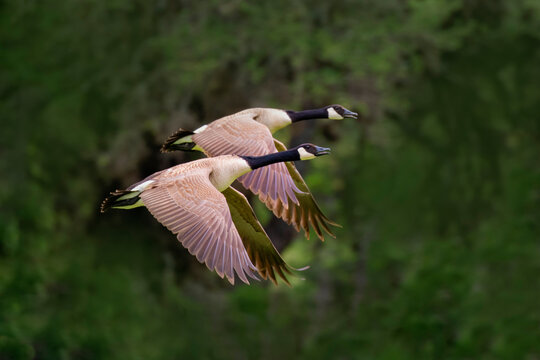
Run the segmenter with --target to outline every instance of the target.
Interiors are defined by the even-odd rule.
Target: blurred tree
[[[535,358],[540,357],[539,260],[540,208],[540,101],[540,6],[537,1],[429,0],[271,2],[213,1],[4,1],[0,6],[0,154],[0,359],[27,359],[334,358]],[[361,122],[299,124],[277,135],[293,144],[307,140],[333,147],[333,155],[301,169],[324,209],[344,226],[336,238],[325,243],[289,240],[295,234],[261,212],[292,265],[313,265],[291,288],[262,285],[230,287],[198,264],[171,236],[144,211],[98,215],[98,204],[109,189],[128,185],[153,171],[194,158],[189,154],[160,155],[157,151],[162,141],[177,127],[191,128],[252,105],[299,109],[337,102],[362,112]]]

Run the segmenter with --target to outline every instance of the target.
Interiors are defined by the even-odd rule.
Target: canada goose
[[[261,167],[280,162],[312,159],[329,153],[330,149],[324,148],[311,144],[303,144],[290,150],[261,156],[246,156],[226,155],[210,158],[206,158],[178,165],[155,173],[123,190],[114,191],[101,205],[101,213],[110,208],[127,209],[145,206],[156,219],[176,235],[178,239],[201,263],[205,263],[210,270],[215,270],[220,277],[226,276],[230,283],[234,285],[234,271],[243,282],[249,283],[247,276],[257,279],[254,270],[259,272],[262,278],[270,277],[276,283],[275,272],[288,283],[283,271],[291,273],[290,268],[280,256],[257,219],[246,198],[230,186],[235,179],[244,174]]]
[[[160,151],[165,152],[177,150],[192,151],[203,151],[208,157],[228,154],[245,155],[263,155],[287,149],[282,143],[272,137],[272,133],[294,122],[311,119],[325,118],[338,120],[346,118],[357,118],[358,114],[348,110],[340,105],[331,105],[318,109],[299,111],[290,111],[268,108],[255,108],[244,110],[235,114],[221,118],[201,127],[194,131],[188,131],[180,129],[166,140]],[[298,231],[302,228],[309,240],[309,223],[314,228],[319,238],[324,241],[321,227],[330,235],[335,237],[328,225],[339,226],[324,215],[310,192],[308,187],[294,165],[290,163],[278,163],[245,175],[238,179],[245,187],[257,195],[274,214],[293,226]]]

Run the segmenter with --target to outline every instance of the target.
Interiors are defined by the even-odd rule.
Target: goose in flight
[[[303,144],[289,150],[260,156],[248,156],[226,155],[202,159],[178,165],[155,173],[123,190],[117,190],[104,200],[101,206],[101,213],[110,208],[127,209],[145,206],[157,220],[171,231],[188,251],[211,270],[215,270],[220,277],[226,276],[230,283],[234,284],[235,274],[244,282],[249,284],[248,277],[257,279],[256,272],[264,279],[270,278],[276,284],[276,273],[288,283],[285,272],[291,274],[291,268],[284,261],[271,242],[244,196],[230,186],[236,178],[253,170],[281,162],[312,159],[329,153],[330,149],[310,144]]]
[[[348,110],[340,105],[331,105],[324,108],[300,111],[290,111],[268,108],[252,108],[221,118],[201,127],[194,131],[188,131],[181,129],[169,137],[162,147],[161,152],[167,152],[176,150],[191,151],[201,151],[210,157],[229,154],[242,155],[263,155],[286,150],[285,145],[273,138],[272,134],[278,130],[295,122],[305,120],[325,118],[337,120],[348,118],[357,118],[358,114]],[[259,196],[260,200],[278,217],[293,225],[298,232],[302,228],[309,240],[310,223],[320,239],[324,240],[321,228],[331,236],[335,237],[328,225],[340,226],[327,218],[322,212],[300,174],[292,163],[277,163],[241,176],[238,180],[248,189]]]

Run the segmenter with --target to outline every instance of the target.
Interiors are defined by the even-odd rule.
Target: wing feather
[[[319,238],[324,242],[324,235],[323,231],[329,235],[335,237],[329,226],[330,225],[339,227],[340,225],[332,221],[325,216],[311,193],[307,185],[293,163],[284,163],[290,176],[294,181],[296,186],[301,190],[296,196],[299,202],[298,204],[293,203],[289,198],[288,206],[284,206],[279,202],[269,198],[263,200],[267,207],[273,211],[275,215],[281,218],[289,224],[293,225],[297,231],[304,230],[306,236],[309,240],[310,230],[310,226],[312,227]],[[287,149],[280,141],[273,139],[277,150],[282,151]]]
[[[290,284],[285,273],[292,274],[292,270],[296,270],[285,263],[281,256],[275,248],[254,213],[245,196],[231,187],[223,191],[223,193],[227,200],[235,226],[238,230],[244,245],[252,262],[256,265],[260,276],[265,279],[270,279],[277,285],[276,273],[288,284]]]
[[[219,119],[209,124],[205,130],[192,136],[192,140],[210,157],[229,154],[240,155],[259,156],[277,152],[270,129],[254,120],[255,113],[245,113],[240,115],[234,115]],[[276,163],[253,171],[238,178],[243,185],[262,199],[269,197],[275,201],[281,201],[286,208],[290,199],[294,203],[298,203],[295,193],[300,191],[289,174],[286,166],[282,163]]]
[[[143,191],[140,196],[143,202],[155,218],[176,235],[183,246],[201,262],[206,264],[209,269],[217,272],[222,278],[225,274],[233,285],[235,272],[242,281],[248,283],[247,276],[256,278],[255,272],[256,268],[252,263],[231,218],[231,214],[225,198],[211,183],[208,177],[208,173],[199,172],[178,178]]]

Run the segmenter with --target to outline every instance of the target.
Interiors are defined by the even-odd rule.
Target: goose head
[[[330,148],[319,147],[319,146],[309,143],[305,143],[289,150],[298,152],[299,160],[306,160],[313,159],[317,157],[330,154]]]
[[[340,105],[336,104],[328,106],[325,109],[327,113],[327,118],[330,119],[337,120],[341,120],[345,118],[350,118],[357,119],[358,117],[358,113],[354,112],[351,111]]]

